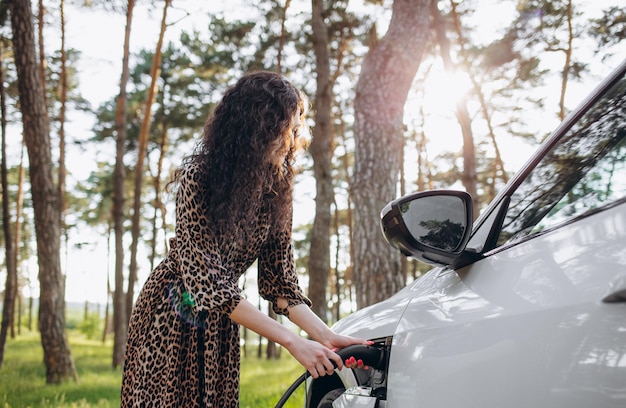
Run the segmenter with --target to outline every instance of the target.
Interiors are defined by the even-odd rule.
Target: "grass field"
[[[15,339],[8,339],[3,366],[0,370],[0,408],[108,408],[119,407],[119,401],[121,378],[121,369],[111,369],[112,344],[88,339],[78,332],[70,331],[69,337],[72,354],[78,373],[78,382],[70,381],[60,385],[45,385],[45,368],[43,364],[43,354],[38,333],[24,333]],[[257,408],[274,407],[283,393],[304,370],[288,353],[283,352],[280,360],[270,361],[249,357],[242,360],[241,377],[240,408]],[[290,403],[289,408],[303,407],[302,398],[299,402]]]

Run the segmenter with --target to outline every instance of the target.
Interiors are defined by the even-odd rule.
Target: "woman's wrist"
[[[323,344],[327,344],[334,334],[330,329],[327,324],[322,321],[306,304],[299,304],[289,308],[289,319],[307,333],[311,339]]]
[[[301,340],[300,336],[297,334],[286,328],[285,327],[284,333],[280,335],[280,338],[276,340],[276,342],[286,349],[289,350],[294,346],[297,341]]]
[[[334,337],[336,334],[326,325],[322,326],[324,327],[320,327],[319,334],[318,332],[316,340],[320,343],[328,346],[334,344]]]

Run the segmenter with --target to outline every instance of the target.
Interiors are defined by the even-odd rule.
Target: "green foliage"
[[[88,339],[93,340],[98,338],[102,331],[103,322],[96,314],[91,314],[79,324],[78,329],[80,333],[84,335]]]
[[[626,38],[626,10],[622,7],[615,6],[603,11],[603,15],[599,18],[591,20],[591,26],[590,33],[598,42],[598,47],[601,48],[609,47],[618,43]]]
[[[70,330],[68,335],[73,356],[78,374],[78,381],[51,386],[45,384],[45,370],[40,340],[36,332],[24,334],[15,339],[8,339],[5,355],[4,364],[0,369],[0,408],[96,408],[119,407],[121,379],[121,370],[111,368],[112,344],[88,339],[79,330]],[[291,383],[303,373],[303,368],[287,353],[283,353],[280,360],[262,360],[252,357],[242,361],[240,408],[273,407]],[[303,407],[303,389],[300,393],[300,402],[296,404],[294,395],[285,407]]]

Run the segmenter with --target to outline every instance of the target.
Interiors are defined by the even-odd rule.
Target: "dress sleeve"
[[[297,278],[291,241],[291,222],[283,229],[279,229],[272,227],[267,240],[261,249],[258,261],[258,276],[259,294],[265,299],[272,303],[273,310],[278,314],[288,316],[288,307],[294,306],[300,304],[305,304],[311,307],[311,302],[303,293]],[[288,302],[288,306],[284,308],[278,308],[276,301],[280,297],[285,298]]]
[[[176,232],[178,267],[183,282],[184,290],[183,296],[186,302],[199,313],[216,308],[229,315],[235,308],[241,299],[241,291],[238,285],[238,281],[222,265],[218,239],[211,227],[203,209],[203,201],[199,191],[198,172],[192,169],[185,169],[181,177],[176,197]]]

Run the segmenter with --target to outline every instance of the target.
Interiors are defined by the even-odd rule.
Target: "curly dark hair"
[[[242,76],[236,84],[228,89],[205,124],[203,133],[192,154],[184,159],[181,166],[176,170],[172,184],[177,182],[183,169],[189,166],[196,166],[201,173],[202,187],[200,194],[204,197],[206,214],[220,233],[235,238],[245,239],[255,229],[260,212],[268,212],[273,223],[281,224],[291,221],[293,180],[295,176],[294,160],[296,151],[305,146],[301,132],[305,127],[306,97],[282,75],[266,71],[255,71]]]

